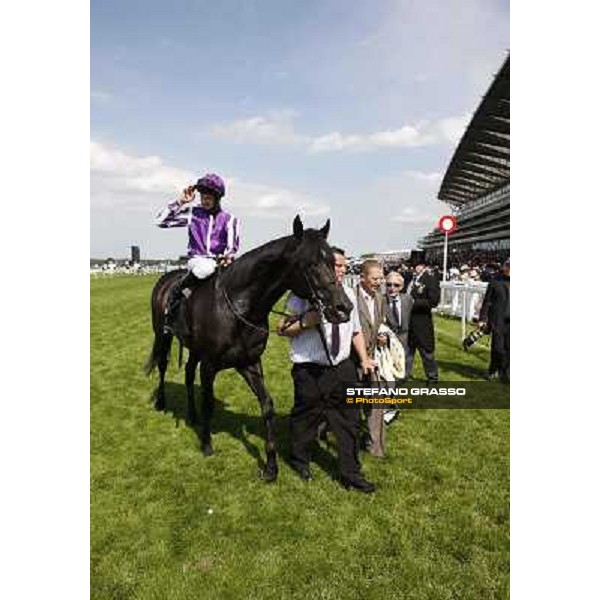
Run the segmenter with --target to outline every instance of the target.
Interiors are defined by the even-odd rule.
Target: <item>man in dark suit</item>
[[[424,256],[417,257],[413,279],[408,287],[407,292],[413,299],[413,304],[409,326],[408,349],[406,360],[406,369],[407,377],[411,375],[415,353],[419,352],[428,382],[435,382],[439,380],[438,366],[434,356],[435,346],[435,338],[432,311],[440,302],[441,293],[439,281],[427,271],[424,262]]]
[[[378,331],[386,316],[385,301],[380,291],[383,280],[383,269],[378,261],[370,259],[363,262],[360,281],[355,290],[358,311],[361,327],[364,337],[368,357],[373,360],[378,340]],[[367,408],[369,436],[370,440],[368,447],[369,451],[374,457],[384,457],[383,418],[384,408]]]
[[[480,312],[479,319],[480,327],[488,330],[491,334],[491,352],[488,378],[493,378],[497,373],[501,381],[509,383],[510,351],[510,263],[508,259],[503,265],[501,274],[493,281],[488,284]]]
[[[408,341],[410,317],[412,309],[413,301],[411,296],[401,291],[404,289],[404,281],[402,276],[396,271],[391,271],[386,278],[386,293],[385,297],[386,309],[386,323],[396,335],[402,344],[406,356],[408,350]]]
[[[406,293],[407,289],[411,282],[413,278],[413,272],[410,267],[406,265],[402,265],[400,270],[400,274],[403,278],[404,286],[401,291],[402,293]]]

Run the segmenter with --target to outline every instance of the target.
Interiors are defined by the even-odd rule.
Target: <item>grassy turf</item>
[[[217,377],[213,443],[215,456],[203,458],[195,431],[184,424],[185,396],[182,371],[171,365],[168,380],[168,413],[156,413],[151,406],[156,377],[144,378],[141,367],[148,354],[152,338],[149,314],[149,296],[155,277],[124,277],[91,281],[91,579],[92,599],[274,598],[352,598],[469,599],[508,598],[509,577],[509,412],[500,410],[407,410],[388,430],[388,458],[380,460],[363,455],[364,474],[381,486],[377,494],[366,496],[344,491],[329,476],[335,467],[334,448],[322,446],[315,456],[315,481],[307,484],[298,479],[284,460],[288,445],[287,417],[293,401],[286,340],[272,335],[264,359],[266,380],[278,410],[278,438],[282,452],[278,482],[269,486],[257,478],[259,454],[264,454],[259,406],[236,372],[223,372]],[[484,375],[488,353],[483,345],[466,355],[459,347],[459,322],[437,319],[438,357],[443,378],[466,379]],[[423,375],[418,358],[417,376]]]

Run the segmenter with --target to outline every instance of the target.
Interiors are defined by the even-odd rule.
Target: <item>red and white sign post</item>
[[[443,273],[443,281],[447,281],[447,269],[448,247],[448,236],[456,230],[457,226],[457,221],[455,217],[450,215],[446,215],[441,217],[438,222],[437,226],[439,230],[443,232],[445,237],[444,246]]]

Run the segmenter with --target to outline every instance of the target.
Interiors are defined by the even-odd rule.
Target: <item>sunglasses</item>
[[[386,283],[386,287],[391,287],[400,288],[401,286],[400,284],[388,283]]]

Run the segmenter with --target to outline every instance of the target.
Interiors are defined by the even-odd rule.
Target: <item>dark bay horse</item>
[[[191,423],[197,422],[194,394],[195,371],[199,363],[202,392],[202,417],[201,434],[202,452],[207,456],[212,454],[210,423],[214,402],[213,386],[216,375],[220,370],[234,368],[240,373],[259,400],[266,431],[266,481],[275,481],[278,471],[274,425],[274,403],[265,386],[261,357],[267,345],[269,312],[288,289],[322,310],[328,321],[338,323],[348,321],[353,306],[341,287],[336,285],[333,254],[326,240],[330,227],[329,219],[321,230],[305,229],[298,215],[293,224],[293,235],[275,240],[246,253],[229,266],[197,285],[188,299],[183,301],[177,319],[176,328],[189,352],[185,370],[188,418]],[[145,368],[148,375],[157,365],[160,375],[155,404],[156,410],[165,410],[164,382],[172,336],[163,334],[163,316],[170,289],[184,275],[184,271],[168,272],[160,278],[152,292],[152,318],[155,337],[152,351]]]

